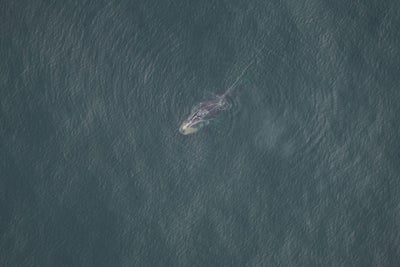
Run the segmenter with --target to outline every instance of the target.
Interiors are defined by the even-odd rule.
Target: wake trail
[[[256,60],[257,58],[266,47],[264,46],[263,48],[259,50],[256,54],[250,61],[242,71],[240,75],[236,78],[235,82],[221,95],[221,98],[225,98],[228,95],[234,90],[236,86],[241,80],[251,66],[256,63]]]

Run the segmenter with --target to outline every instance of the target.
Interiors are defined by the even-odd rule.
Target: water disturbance
[[[362,266],[397,266],[400,261],[400,156],[400,96],[399,83],[400,50],[399,19],[400,1],[290,0],[259,1],[171,0],[45,1],[3,0],[0,11],[0,266]]]

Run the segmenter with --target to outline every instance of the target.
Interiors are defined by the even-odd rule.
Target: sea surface
[[[0,266],[340,266],[400,266],[400,1],[346,0],[191,0],[136,0],[80,1],[2,0],[0,11]],[[229,97],[231,107],[196,134],[185,136],[177,131],[195,104],[224,92],[240,75],[247,64],[252,64]]]

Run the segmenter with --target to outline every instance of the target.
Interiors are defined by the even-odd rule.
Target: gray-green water
[[[2,0],[0,12],[0,266],[398,266],[400,259],[400,145],[399,137],[400,91],[400,1],[294,0],[250,1],[122,1],[44,1]],[[221,93],[233,83],[245,65],[262,49],[255,63],[243,78],[231,100],[232,109],[195,135],[182,136],[177,129],[192,107],[214,93]]]

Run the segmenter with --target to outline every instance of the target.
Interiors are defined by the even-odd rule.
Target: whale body
[[[211,99],[200,103],[192,108],[191,114],[188,117],[181,125],[179,129],[180,133],[186,135],[195,133],[208,124],[209,124],[210,120],[214,119],[222,112],[229,109],[229,105],[224,93],[222,96],[218,96],[214,99]]]
[[[227,96],[231,94],[235,88],[238,83],[250,67],[255,62],[253,58],[242,71],[240,75],[237,77],[235,82],[221,95],[217,95],[216,97],[206,101],[202,102],[195,106],[193,108],[190,115],[188,117],[181,125],[179,129],[180,133],[187,135],[195,133],[208,124],[211,120],[215,118],[222,112],[230,108],[230,106],[227,100]]]

